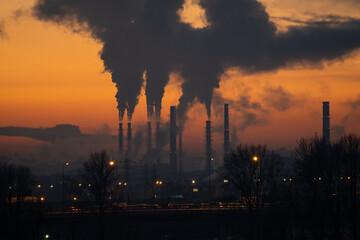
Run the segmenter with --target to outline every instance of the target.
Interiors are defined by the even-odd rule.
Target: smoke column
[[[326,144],[330,144],[330,117],[329,106],[329,102],[323,102],[323,138]]]

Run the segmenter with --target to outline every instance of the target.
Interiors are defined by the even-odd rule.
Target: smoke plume
[[[277,34],[275,24],[269,20],[269,16],[262,4],[255,0],[200,0],[199,4],[204,10],[208,26],[201,29],[196,29],[185,23],[180,21],[179,10],[184,4],[183,0],[120,0],[116,1],[108,0],[38,0],[33,9],[34,14],[38,19],[68,26],[73,29],[81,29],[90,32],[91,36],[104,44],[101,54],[105,69],[110,72],[118,90],[117,97],[120,121],[126,111],[130,121],[135,108],[143,81],[143,74],[146,70],[146,92],[149,118],[153,117],[155,108],[155,117],[159,120],[161,112],[161,103],[169,73],[175,71],[180,72],[185,81],[182,86],[183,92],[178,109],[178,118],[183,118],[191,102],[196,99],[205,104],[209,119],[214,87],[219,88],[219,77],[227,68],[236,66],[241,68],[244,73],[254,73],[274,70],[298,64],[320,64],[324,61],[342,58],[355,49],[360,47],[360,20],[350,18],[339,21],[330,20],[305,22],[300,26],[292,27],[286,32]],[[247,121],[252,121],[250,117]]]

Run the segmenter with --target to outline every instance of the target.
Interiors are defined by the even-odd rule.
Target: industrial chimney
[[[183,168],[182,153],[182,132],[180,129],[179,134],[179,172],[181,173],[183,172]]]
[[[211,122],[212,121],[208,120],[206,122],[206,167],[205,171],[208,170],[209,172],[210,173],[212,169],[211,162],[212,161],[213,161],[212,151],[212,147],[211,130]]]
[[[330,117],[329,106],[329,102],[323,102],[323,138],[326,144],[330,144]]]
[[[224,163],[229,159],[230,153],[229,133],[229,113],[228,104],[224,104]]]
[[[175,106],[171,106],[170,109],[170,171],[172,174],[176,174],[177,172],[177,165],[176,146],[176,108]]]
[[[157,121],[156,124],[156,130],[155,134],[156,142],[156,149],[160,150],[160,121]]]
[[[148,139],[147,143],[148,143],[147,148],[148,150],[146,151],[150,152],[152,148],[152,128],[150,120],[148,123]]]
[[[119,143],[118,141],[119,147],[119,151],[120,157],[123,153],[123,126],[121,121],[119,124],[119,141],[118,139]]]
[[[128,123],[127,135],[128,133],[127,140],[127,153],[130,158],[131,158],[132,148],[131,144],[132,140],[132,135],[131,122]]]

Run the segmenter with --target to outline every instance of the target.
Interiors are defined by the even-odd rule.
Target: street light
[[[65,193],[65,187],[64,183],[65,179],[65,166],[68,166],[69,164],[69,162],[65,162],[62,166],[62,202],[63,212],[65,208],[65,196],[64,191]]]
[[[258,157],[256,156],[254,156],[253,159],[254,162],[257,162],[258,161]]]
[[[114,161],[110,161],[109,164],[110,166],[114,166],[115,162],[114,164]]]

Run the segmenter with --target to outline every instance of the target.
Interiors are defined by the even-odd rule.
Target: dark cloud
[[[279,88],[266,87],[264,90],[263,98],[265,103],[270,106],[271,106],[280,111],[283,112],[289,109],[297,104],[297,102],[294,97],[292,93],[285,91],[282,86],[277,87]]]
[[[11,127],[13,126],[5,127],[0,127],[0,135],[5,136],[22,136],[44,141],[54,142],[58,139],[66,139],[72,137],[81,136],[82,134],[78,126],[67,124],[60,124],[50,128],[38,128],[16,127]]]
[[[330,17],[316,21],[312,20],[302,23],[302,26],[290,27],[288,32],[277,34],[275,24],[270,21],[268,13],[260,2],[253,0],[201,0],[200,4],[205,10],[209,26],[202,29],[194,29],[179,20],[178,12],[184,0],[120,0],[116,1],[80,0],[39,0],[34,7],[34,15],[40,20],[49,21],[68,26],[73,29],[82,29],[89,32],[96,39],[103,43],[101,55],[106,70],[110,72],[118,90],[117,97],[120,121],[126,108],[130,119],[135,108],[143,81],[143,74],[146,70],[146,91],[149,119],[155,112],[156,118],[160,116],[162,99],[170,71],[179,71],[184,79],[183,92],[178,109],[180,119],[184,116],[189,106],[196,99],[205,105],[210,118],[213,94],[213,89],[219,87],[219,77],[228,67],[237,66],[247,73],[270,71],[296,64],[311,65],[342,58],[360,46],[360,23],[358,19]],[[249,114],[243,121],[250,123],[256,122],[255,114]]]

